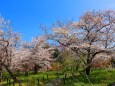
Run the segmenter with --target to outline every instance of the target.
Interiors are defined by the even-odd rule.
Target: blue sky
[[[13,28],[13,30],[21,33],[22,35],[23,33],[23,40],[30,41],[33,36],[36,36],[42,34],[43,31],[39,28],[39,24],[41,23],[46,25],[50,25],[58,19],[61,20],[68,19],[72,20],[71,19],[77,20],[81,14],[82,14],[86,11],[91,10],[98,10],[111,9],[115,10],[115,0],[0,0],[0,13],[5,19],[6,20],[11,20],[11,24]]]

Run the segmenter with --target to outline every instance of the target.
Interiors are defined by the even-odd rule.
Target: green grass
[[[64,76],[63,72],[60,72],[59,75],[61,76],[57,77],[56,73],[58,72],[54,71],[50,71],[48,72],[40,72],[36,74],[30,73],[29,72],[29,76],[24,76],[24,74],[22,73],[19,74],[18,79],[21,80],[22,84],[22,86],[39,86],[37,85],[38,81],[37,83],[38,77],[40,81],[40,86],[45,86],[45,84],[51,82],[51,80],[58,78],[60,78],[64,77]],[[108,69],[97,69],[93,70],[89,76],[88,76],[90,80],[92,85],[95,86],[106,86],[110,83],[111,83],[115,82],[115,69],[110,70]],[[80,86],[82,85],[79,83],[81,83],[85,86],[90,86],[88,80],[85,75],[79,74],[78,72],[74,74],[76,75],[72,77],[70,72],[67,72],[67,77],[65,81],[65,85],[64,84],[62,80],[62,84],[61,82],[60,86]],[[7,81],[5,80],[6,81],[2,81],[2,85],[0,86],[7,86]],[[6,73],[4,73],[3,76],[7,76],[8,78],[8,74]],[[15,86],[19,86],[18,82]],[[12,82],[13,81],[10,77],[10,81]],[[47,80],[47,76],[48,74],[48,78]],[[43,79],[44,76],[44,81]]]
[[[115,82],[115,68],[114,70],[102,69],[95,69],[97,70],[93,70],[89,76],[88,75],[90,82],[91,80],[91,84],[94,86],[106,86],[110,83],[111,83]],[[68,79],[67,79],[66,83],[67,81],[67,86],[71,84],[71,86],[80,86],[82,85],[78,82],[82,82],[81,83],[85,85],[83,86],[90,86],[88,80],[85,75],[86,74],[82,75],[77,75],[73,77],[75,78],[71,77]],[[73,82],[73,83],[70,82],[74,81]]]

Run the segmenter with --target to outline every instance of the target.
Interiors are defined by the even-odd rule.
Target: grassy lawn
[[[115,68],[114,70],[102,69],[95,69],[97,70],[93,70],[89,76],[88,75],[90,82],[91,80],[91,84],[94,86],[106,86],[110,83],[111,83],[115,82]],[[71,77],[68,79],[67,79],[66,83],[67,81],[67,86],[69,86],[71,83],[72,85],[71,86],[81,86],[81,84],[79,83],[81,83],[85,86],[90,86],[88,80],[85,75],[78,75],[74,76],[74,77],[75,78]],[[70,82],[74,81],[73,82],[73,83]]]
[[[40,86],[45,86],[45,84],[51,82],[51,80],[64,77],[64,74],[63,73],[59,73],[59,77],[58,78],[56,73],[58,73],[54,71],[50,71],[48,72],[40,72],[36,74],[29,73],[29,76],[24,76],[24,74],[22,73],[19,74],[18,79],[21,80],[21,86],[38,86],[38,79],[39,81]],[[88,76],[90,81],[92,82],[90,83],[94,86],[106,86],[110,83],[111,83],[115,82],[115,69],[110,70],[108,69],[94,69],[96,70],[92,70],[91,74]],[[59,85],[61,86],[82,86],[81,84],[83,84],[83,86],[91,86],[89,84],[89,82],[86,76],[81,74],[77,73],[73,76],[71,76],[70,72],[68,72],[65,80],[65,85],[63,80],[61,84]],[[0,86],[8,86],[7,84],[7,80],[3,80],[1,85]],[[12,83],[12,81],[14,80],[10,79],[11,85],[9,86],[13,86]],[[19,86],[19,83],[16,83],[15,86]],[[3,74],[4,76],[8,76],[8,74]]]

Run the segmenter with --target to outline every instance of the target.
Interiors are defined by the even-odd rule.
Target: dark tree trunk
[[[25,76],[28,76],[28,72],[29,71],[25,70]]]
[[[26,69],[28,69],[27,65],[25,65],[24,72],[25,74],[23,75],[28,76],[28,70]]]
[[[112,68],[115,68],[115,62],[111,62],[112,66]]]
[[[0,65],[0,84],[2,80],[2,65]]]
[[[34,64],[34,74],[37,74],[38,70],[37,64]]]
[[[37,64],[34,64],[34,69],[33,70],[34,74],[37,74],[38,70],[42,67]]]
[[[85,70],[87,75],[91,75],[90,74],[91,67],[89,66],[85,69],[87,70]]]
[[[18,79],[16,77],[11,71],[8,67],[7,65],[3,64],[3,65],[6,69],[7,71],[10,75],[14,81],[14,82],[18,82]]]
[[[85,70],[85,71],[87,75],[90,75],[91,66],[90,65],[92,60],[91,56],[92,58],[91,51],[92,50],[88,49],[87,62],[87,66]]]
[[[27,76],[28,76],[28,65],[26,63],[24,66],[23,64],[24,70],[24,75]]]

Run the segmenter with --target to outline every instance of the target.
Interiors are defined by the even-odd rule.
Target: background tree
[[[46,44],[46,40],[44,36],[39,37],[33,38],[32,42],[28,43],[27,42],[23,42],[23,44],[19,49],[19,54],[21,54],[21,58],[22,58],[20,62],[18,62],[19,64],[16,63],[15,65],[18,65],[19,67],[20,63],[24,65],[22,66],[28,66],[26,65],[31,64],[32,68],[35,74],[36,72],[37,74],[38,69],[42,67],[46,67],[50,68],[51,67],[51,63],[53,60],[52,56],[53,52],[53,48],[51,47],[47,47]],[[26,67],[25,69],[27,69]]]

